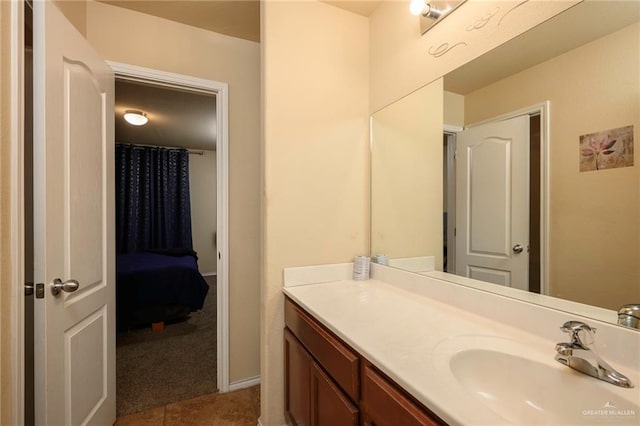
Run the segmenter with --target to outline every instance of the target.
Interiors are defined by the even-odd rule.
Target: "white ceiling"
[[[115,97],[115,137],[117,142],[123,142],[146,145],[178,147],[203,150],[215,150],[216,138],[216,100],[215,95],[159,86],[153,86],[143,83],[121,80],[116,80]],[[131,109],[146,112],[150,122],[143,126],[134,126],[127,123],[123,117],[125,111]]]

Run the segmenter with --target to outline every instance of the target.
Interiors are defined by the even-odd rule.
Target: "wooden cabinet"
[[[285,329],[284,336],[285,344],[284,348],[285,362],[285,410],[289,423],[296,425],[328,426],[347,425],[357,426],[359,421],[358,409],[315,361],[293,334]]]
[[[416,402],[404,391],[369,364],[363,367],[361,407],[363,411],[363,424],[374,426],[418,426],[423,425],[434,426],[446,424],[438,418]]]
[[[285,305],[285,324],[290,331],[294,335],[348,396],[354,401],[359,400],[359,374],[360,366],[358,354],[350,348],[302,309],[287,298]]]
[[[357,426],[359,421],[359,410],[339,388],[317,363],[312,362],[311,383],[311,424],[319,426],[327,426],[348,425]]]
[[[288,422],[293,425],[350,426],[362,425],[381,426],[446,425],[441,420],[392,381],[295,303],[287,298],[285,304],[284,356],[285,360],[285,410]]]
[[[289,331],[285,329],[284,336],[285,380],[285,411],[291,423],[297,425],[306,425],[310,424],[310,397],[311,375],[310,367],[311,363],[311,357],[305,349]]]

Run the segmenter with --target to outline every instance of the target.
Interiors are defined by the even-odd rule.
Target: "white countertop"
[[[380,280],[356,281],[344,279],[335,281],[285,287],[283,292],[318,320],[450,425],[491,425],[514,424],[499,408],[490,408],[471,393],[457,385],[444,357],[460,341],[472,339],[487,347],[509,341],[510,348],[517,348],[534,359],[582,381],[585,391],[594,386],[607,386],[613,395],[620,395],[622,401],[637,398],[637,390],[624,394],[625,390],[576,372],[554,360],[556,342],[478,315],[430,298],[427,291],[413,291],[411,287],[386,283]],[[640,386],[638,374],[634,371],[629,377]],[[549,418],[544,423],[553,425],[553,419]],[[500,300],[496,300],[496,309],[499,309]],[[601,407],[585,407],[585,409],[597,409]],[[639,412],[634,421],[638,421]]]

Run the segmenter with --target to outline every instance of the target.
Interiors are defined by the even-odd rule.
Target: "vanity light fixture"
[[[416,0],[411,0],[409,7],[410,13],[416,16],[420,16],[420,28],[421,34],[425,34],[428,30],[467,0],[448,0],[438,1]]]
[[[443,11],[432,5],[424,0],[411,0],[409,8],[411,13],[415,16],[421,15],[427,17],[438,20],[442,15]]]
[[[145,125],[148,121],[147,114],[144,112],[136,110],[126,110],[124,115],[124,119],[130,124],[136,126],[140,126]]]

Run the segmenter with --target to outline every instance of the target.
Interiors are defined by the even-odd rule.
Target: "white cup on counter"
[[[357,256],[354,261],[353,272],[353,280],[357,281],[361,281],[368,280],[370,275],[370,265],[371,259],[366,256]]]

